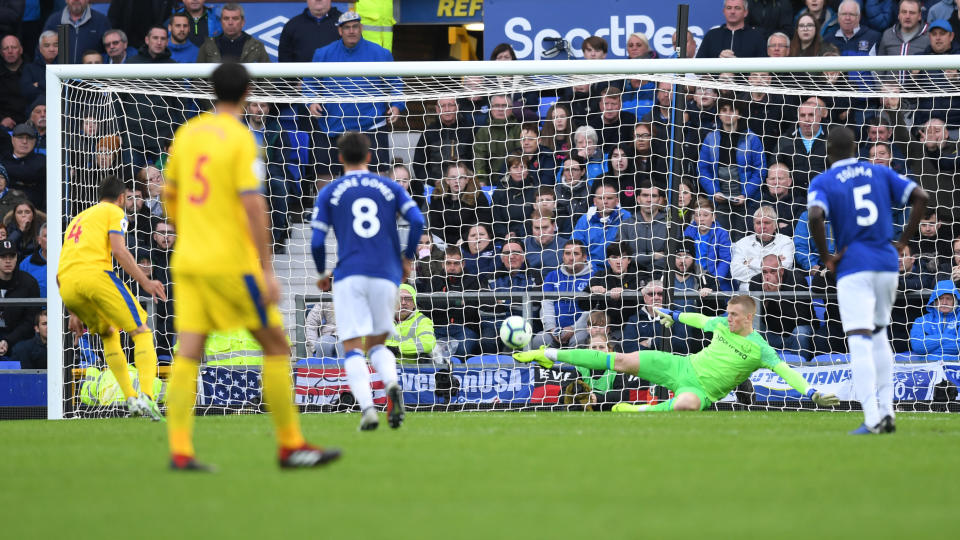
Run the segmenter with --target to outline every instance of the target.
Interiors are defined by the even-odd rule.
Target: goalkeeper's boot
[[[396,429],[400,427],[404,419],[404,406],[402,393],[402,389],[398,383],[393,383],[386,388],[387,402],[387,410],[386,408],[388,422],[391,428]]]
[[[869,427],[864,423],[856,429],[848,433],[851,435],[865,435],[878,434],[882,432],[882,427],[883,423],[882,421],[875,426]]]
[[[610,411],[617,412],[625,412],[630,413],[641,412],[646,411],[647,405],[639,405],[625,402],[621,402],[613,405]]]
[[[549,369],[554,365],[554,361],[549,359],[545,355],[546,346],[545,345],[536,350],[522,351],[513,353],[513,357],[517,362],[526,363],[535,362],[544,368]]]
[[[359,428],[360,431],[369,431],[376,430],[379,425],[379,419],[377,411],[375,407],[371,406],[364,410]]]
[[[881,434],[882,433],[892,434],[896,431],[895,420],[892,415],[885,415],[882,419],[879,425]]]
[[[156,402],[151,398],[142,392],[139,397],[141,411],[141,415],[149,417],[153,422],[165,422],[165,419]]]
[[[281,448],[279,454],[279,464],[282,469],[301,468],[309,468],[321,466],[340,458],[341,452],[339,449],[332,448],[326,449],[309,445],[305,443],[303,446],[293,449]]]
[[[216,468],[210,465],[199,462],[193,457],[184,455],[174,454],[171,458],[170,469],[176,471],[203,472],[211,473],[216,472]]]

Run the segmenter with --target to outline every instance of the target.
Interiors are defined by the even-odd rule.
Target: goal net
[[[834,276],[823,268],[809,232],[805,197],[810,180],[827,168],[825,134],[838,125],[854,130],[861,160],[887,164],[931,193],[931,208],[902,263],[889,334],[897,359],[894,377],[901,409],[942,409],[954,402],[960,370],[955,281],[960,282],[960,231],[954,226],[960,207],[955,200],[960,118],[960,74],[939,57],[689,60],[249,65],[254,80],[244,118],[262,148],[276,272],[284,288],[281,306],[292,347],[297,402],[308,410],[348,410],[351,406],[330,297],[316,290],[309,221],[315,193],[339,173],[336,136],[350,129],[365,131],[372,143],[371,166],[405,186],[428,220],[416,251],[415,272],[398,302],[396,349],[407,406],[422,409],[553,407],[604,410],[621,401],[653,403],[669,398],[668,390],[634,376],[558,367],[551,370],[514,363],[499,334],[505,318],[520,315],[533,327],[530,346],[577,347],[616,352],[658,350],[686,356],[702,350],[711,336],[692,326],[663,327],[655,311],[658,307],[723,316],[730,296],[747,293],[758,302],[754,325],[775,350],[813,385],[852,401],[849,360],[839,319]],[[176,127],[213,106],[208,65],[176,66],[51,66],[48,204],[51,262],[54,269],[65,222],[96,201],[96,185],[111,172],[131,182],[127,244],[148,275],[171,285],[169,303],[140,298],[155,333],[163,378],[174,349],[175,288],[167,264],[177,236],[159,197],[168,150]],[[95,336],[84,335],[77,345],[60,316],[52,316],[49,389],[51,418],[116,414],[121,404]],[[259,355],[254,341],[237,330],[208,339],[197,394],[201,410],[259,410]],[[762,369],[717,403],[716,407],[813,408],[772,371]],[[883,209],[894,213],[891,240],[897,239],[909,215],[901,208]],[[50,280],[50,313],[62,314],[55,281]],[[327,264],[335,264],[335,235],[330,235]],[[374,373],[374,396],[386,400]]]

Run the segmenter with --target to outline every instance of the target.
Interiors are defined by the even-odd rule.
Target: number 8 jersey
[[[312,227],[317,231],[326,233],[333,228],[337,239],[337,265],[333,274],[335,280],[354,275],[383,278],[399,285],[402,275],[401,256],[397,218],[398,214],[402,215],[410,222],[423,223],[422,216],[412,199],[400,185],[388,179],[366,171],[351,171],[324,187],[318,194],[312,220]],[[408,238],[407,254],[410,259],[419,239],[419,229],[416,238]]]
[[[843,252],[837,268],[837,278],[863,271],[878,271],[895,272],[899,270],[898,255],[892,243],[893,235],[892,208],[905,206],[916,184],[888,167],[859,161],[854,157],[834,163],[828,170],[814,178],[809,187],[808,207],[820,207],[833,226],[838,253]]]
[[[171,262],[171,271],[196,275],[234,273],[259,273],[261,268],[256,250],[250,235],[248,220],[241,199],[242,194],[262,192],[263,167],[254,137],[246,126],[231,114],[205,113],[190,120],[176,131],[170,151],[170,158],[164,170],[166,183],[164,189],[165,210],[177,227],[178,236]]]

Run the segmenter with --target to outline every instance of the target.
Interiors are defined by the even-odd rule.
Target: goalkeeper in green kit
[[[822,393],[809,386],[799,373],[795,371],[779,358],[775,351],[753,328],[753,320],[756,309],[756,302],[749,296],[741,295],[732,297],[728,304],[726,317],[709,317],[696,313],[685,313],[664,309],[659,310],[663,325],[670,328],[676,321],[714,334],[711,343],[701,351],[689,356],[680,356],[658,351],[643,351],[631,353],[611,353],[583,349],[561,350],[550,348],[514,353],[515,360],[525,363],[534,361],[549,370],[557,361],[591,369],[602,370],[608,369],[631,374],[668,388],[674,392],[673,399],[654,405],[637,405],[622,403],[615,405],[613,410],[622,412],[645,411],[703,410],[727,395],[756,370],[762,367],[771,369],[792,387],[821,406],[834,406],[840,402],[835,395]]]

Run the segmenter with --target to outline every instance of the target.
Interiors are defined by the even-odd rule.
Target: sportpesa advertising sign
[[[544,51],[553,45],[544,43],[544,38],[561,37],[569,43],[570,58],[583,58],[580,49],[583,39],[595,35],[605,38],[610,45],[609,58],[626,58],[626,37],[635,32],[643,33],[648,39],[652,48],[661,56],[672,55],[671,37],[676,28],[677,2],[640,1],[636,0],[484,0],[484,38],[485,58],[489,58],[490,51],[499,43],[508,43],[513,46],[519,59],[540,60]],[[708,29],[724,22],[721,0],[689,0],[690,12],[688,26],[698,43]],[[567,59],[567,54],[561,54],[554,58]]]

